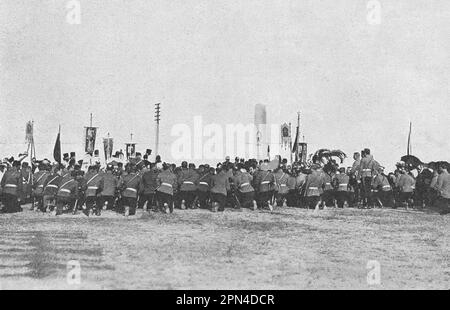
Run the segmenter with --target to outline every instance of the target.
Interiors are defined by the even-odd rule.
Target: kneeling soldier
[[[60,180],[60,184],[56,196],[56,208],[53,212],[53,215],[59,215],[63,213],[64,206],[69,206],[69,210],[73,206],[78,196],[78,183],[75,179],[77,171],[72,171],[71,175],[67,175]]]
[[[130,215],[135,215],[136,211],[136,207],[138,194],[141,184],[141,178],[136,172],[136,166],[129,164],[128,169],[129,173],[123,177],[120,183],[119,187],[122,191],[121,195],[122,197],[122,203],[124,207],[124,215],[128,217]]]
[[[169,164],[163,164],[163,171],[158,174],[157,179],[157,184],[158,186],[156,192],[157,202],[159,207],[163,212],[168,213],[168,212],[173,213],[173,197],[176,192],[177,182],[177,178],[175,174],[171,170]]]

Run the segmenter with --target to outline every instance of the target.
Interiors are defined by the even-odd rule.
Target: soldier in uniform
[[[67,207],[72,208],[78,196],[78,183],[75,179],[76,175],[76,171],[73,170],[70,175],[65,176],[60,179],[59,184],[58,190],[56,196],[56,207],[54,211],[53,210],[53,215],[58,215],[62,214],[64,210],[63,211],[64,206],[69,206]]]
[[[253,186],[252,188],[253,177],[245,168],[243,164],[239,163],[237,166],[238,170],[236,174],[233,179],[233,183],[239,196],[239,202],[242,207],[251,208],[254,210],[257,210],[257,204],[254,197],[255,193]]]
[[[197,183],[197,194],[199,206],[202,210],[207,208],[207,204],[210,192],[210,188],[211,178],[214,173],[214,168],[211,173],[209,165],[200,165],[198,170],[199,176]]]
[[[361,155],[359,152],[355,152],[353,156],[354,162],[351,168],[350,178],[350,182],[354,191],[354,197],[353,204],[358,205],[360,201],[361,197],[361,173],[360,169],[361,163]]]
[[[107,165],[106,172],[102,174],[100,181],[99,186],[102,190],[99,197],[99,203],[102,208],[104,207],[109,210],[113,209],[116,196],[117,188],[118,188],[119,180],[113,173],[114,167],[111,165]]]
[[[306,206],[305,197],[305,188],[307,176],[309,175],[311,171],[310,170],[305,168],[306,167],[296,167],[295,178],[296,193],[295,194],[295,206],[299,205],[302,209]]]
[[[127,170],[128,174],[123,176],[119,184],[119,188],[121,189],[122,203],[124,210],[124,214],[127,218],[130,215],[135,215],[137,202],[138,194],[141,184],[141,177],[137,174],[137,170],[136,166],[132,164],[128,164]]]
[[[434,187],[438,193],[438,197],[437,204],[440,209],[440,215],[450,214],[450,175],[448,172],[447,168],[444,163],[441,163],[438,168],[438,173],[439,173],[436,184]]]
[[[56,205],[55,198],[58,191],[59,184],[61,177],[61,169],[62,165],[56,163],[52,168],[50,173],[47,177],[44,183],[42,196],[43,194],[43,212],[47,211],[48,212],[53,210]]]
[[[379,165],[378,164],[370,153],[370,149],[366,149],[362,152],[364,157],[361,159],[360,168],[362,187],[362,197],[363,207],[370,207],[372,204],[371,196],[372,190],[372,180],[376,174],[376,170]]]
[[[23,186],[22,191],[21,204],[25,203],[31,198],[32,194],[32,184],[33,182],[31,168],[28,163],[29,162],[22,162],[22,167],[20,171],[22,179],[23,179]]]
[[[20,168],[20,161],[14,161],[12,167],[5,172],[1,181],[2,195],[3,195],[2,200],[5,208],[2,212],[9,213],[21,212],[20,201],[22,193],[23,187],[23,180],[19,170]]]
[[[335,206],[335,192],[333,184],[333,180],[334,180],[336,175],[333,168],[329,170],[325,171],[322,172],[325,184],[324,185],[324,190],[322,194],[322,200],[325,206],[330,207]]]
[[[385,206],[389,208],[393,208],[394,206],[394,201],[392,189],[388,178],[384,173],[384,167],[379,166],[381,167],[378,167],[378,173],[374,179],[372,185],[372,186],[377,192],[376,197],[377,201],[381,204],[381,208]]]
[[[256,195],[256,199],[259,207],[262,208],[266,206],[273,212],[273,206],[271,201],[273,196],[272,185],[273,187],[275,181],[274,177],[269,168],[267,163],[263,163],[260,168],[260,169],[255,172],[254,179],[254,187],[257,191]]]
[[[154,164],[150,164],[150,168],[142,174],[142,179],[140,191],[139,208],[143,208],[146,203],[147,207],[147,210],[153,209],[155,211],[156,202],[155,198],[156,190],[158,186],[157,181],[158,172],[156,169]]]
[[[288,190],[288,194],[286,198],[287,200],[287,205],[290,207],[296,207],[298,204],[299,193],[297,185],[297,177],[296,172],[293,167],[287,166],[288,174],[288,176],[286,184]]]
[[[4,174],[5,174],[7,165],[4,161],[0,161],[0,183],[2,179]],[[0,185],[0,208],[1,210],[2,202],[2,188]]]
[[[309,210],[311,208],[318,210],[319,206],[321,202],[321,196],[325,183],[323,175],[320,170],[320,165],[315,164],[311,167],[312,173],[307,176],[305,186],[305,202]]]
[[[99,216],[101,212],[102,207],[98,194],[103,190],[100,188],[100,184],[102,177],[100,174],[96,165],[88,167],[88,171],[84,177],[83,185],[83,189],[85,194],[85,200],[86,208],[83,213],[88,216],[94,213]]]
[[[171,171],[171,165],[164,163],[162,166],[162,171],[158,174],[157,179],[157,184],[158,186],[156,191],[156,195],[158,206],[163,212],[168,213],[173,213],[174,205],[174,196],[176,193],[178,180],[176,175]]]
[[[334,176],[334,179],[337,186],[336,195],[337,204],[339,208],[343,208],[347,205],[348,205],[350,201],[349,190],[349,185],[350,177],[347,175],[344,167],[343,167],[339,169],[339,173]]]
[[[275,197],[277,206],[281,206],[286,207],[287,205],[287,198],[289,191],[288,185],[287,185],[289,177],[287,170],[280,167],[275,171],[274,176],[276,189],[275,190]]]
[[[34,181],[33,188],[33,208],[35,211],[39,210],[43,210],[43,195],[44,185],[47,178],[50,174],[50,163],[47,161],[42,161],[39,165],[39,171],[34,173],[33,177]]]
[[[402,167],[399,172],[399,176],[396,180],[396,187],[398,188],[399,192],[399,197],[398,206],[400,205],[405,207],[407,209],[411,206],[413,205],[413,197],[415,186],[415,179],[408,173],[404,167]]]
[[[181,209],[193,208],[193,204],[196,194],[196,184],[199,177],[197,172],[195,170],[195,165],[191,164],[188,165],[186,161],[182,162],[182,163],[178,178],[178,184],[180,191],[179,196]]]
[[[227,194],[231,189],[229,181],[229,177],[227,173],[222,169],[222,165],[218,165],[216,169],[216,174],[211,177],[211,200],[213,205],[211,210],[214,212],[220,211],[224,211],[227,201]]]

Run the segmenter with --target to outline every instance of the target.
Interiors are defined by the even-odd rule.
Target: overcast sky
[[[35,122],[35,137],[38,157],[50,157],[60,122],[62,126],[63,152],[83,151],[83,127],[89,124],[89,113],[94,113],[94,125],[100,126],[99,137],[104,137],[108,132],[115,138],[116,148],[122,148],[132,131],[139,151],[154,147],[154,103],[162,102],[161,146],[160,153],[170,161],[170,146],[176,138],[170,135],[172,125],[179,123],[192,124],[194,116],[202,116],[204,123],[252,123],[255,104],[267,104],[268,123],[296,122],[296,111],[302,111],[302,128],[311,152],[319,148],[340,148],[349,154],[370,146],[376,159],[389,168],[405,153],[409,122],[413,122],[413,153],[424,161],[449,160],[450,142],[449,104],[450,100],[450,0],[381,0],[381,23],[368,22],[367,0],[292,1],[244,0],[239,1],[187,0],[81,0],[81,25],[70,25],[67,20],[66,0],[1,0],[0,7],[0,156],[14,155],[24,150],[25,123],[32,118]]]

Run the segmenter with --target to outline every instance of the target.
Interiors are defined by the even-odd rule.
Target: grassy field
[[[83,215],[65,215],[58,217],[27,211],[12,215],[0,215],[0,289],[450,289],[450,216],[402,210],[337,210],[331,209],[317,213],[301,209],[278,208],[272,214],[267,211],[229,210],[222,213],[213,213],[203,210],[186,211],[176,210],[172,216],[139,210],[136,216],[127,219],[112,212],[106,212],[100,217],[87,218]],[[79,261],[81,268],[81,284],[69,284],[66,278],[70,259]],[[368,269],[367,262],[377,260],[380,265],[380,284],[367,284]]]

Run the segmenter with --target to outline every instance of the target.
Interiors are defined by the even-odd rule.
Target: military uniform
[[[373,189],[376,190],[376,198],[379,199],[382,205],[390,208],[394,207],[394,200],[393,195],[392,188],[389,181],[387,176],[381,173],[374,178],[372,185]]]
[[[442,209],[440,214],[446,214],[450,212],[450,175],[447,170],[445,170],[438,175],[436,183],[434,187],[438,193],[438,198],[437,203],[438,207]]]
[[[397,179],[396,181],[396,185],[399,190],[399,203],[406,207],[407,208],[412,205],[412,200],[415,187],[415,179],[410,175],[406,173],[402,173]]]
[[[34,182],[33,187],[33,199],[36,206],[32,206],[37,209],[42,209],[43,207],[43,197],[44,185],[47,178],[50,174],[48,171],[44,170],[40,170],[33,175]]]
[[[101,183],[102,177],[98,172],[94,170],[90,170],[84,177],[83,188],[85,195],[85,202],[86,206],[85,213],[88,216],[91,211],[95,211],[98,215],[102,207],[98,195],[102,190],[100,187]],[[95,205],[95,210],[93,209]]]
[[[191,168],[182,168],[179,174],[178,181],[179,191],[180,189],[179,195],[179,199],[183,209],[183,202],[187,208],[192,207],[192,205],[196,196],[196,191],[197,189],[196,184],[198,180],[199,176],[195,170]]]
[[[256,199],[259,207],[264,207],[267,203],[271,209],[271,201],[273,194],[273,187],[275,180],[273,174],[269,171],[258,170],[254,176],[254,187],[257,191],[256,195]]]
[[[56,195],[58,191],[60,181],[62,177],[57,173],[52,173],[47,176],[47,177],[43,187],[43,207],[42,211],[45,211],[46,208],[52,208],[56,206],[56,200],[55,202]]]
[[[209,171],[205,171],[202,175],[200,175],[197,181],[197,195],[200,207],[200,208],[204,209],[207,208],[207,202],[209,197],[210,191],[211,175]]]
[[[220,171],[219,173],[211,177],[211,199],[215,206],[213,206],[213,211],[224,210],[227,200],[227,194],[231,189],[229,181],[229,176],[225,171]]]
[[[141,178],[138,174],[134,172],[130,172],[130,173],[123,177],[120,182],[119,187],[122,191],[121,193],[122,199],[122,204],[125,208],[125,215],[135,215],[137,202],[138,194],[141,184]]]
[[[308,208],[315,208],[320,201],[321,194],[322,194],[325,183],[324,178],[322,173],[318,171],[314,171],[307,176],[305,186],[305,202]]]
[[[336,175],[335,175],[334,179],[337,186],[336,195],[337,204],[339,208],[343,208],[346,202],[350,203],[349,189],[349,185],[350,177],[345,173],[340,173]]]
[[[376,173],[378,167],[378,163],[374,160],[372,155],[367,155],[361,159],[360,167],[359,169],[361,174],[362,190],[361,194],[363,203],[363,206],[368,206],[372,204],[371,196],[372,190],[372,180]]]
[[[147,210],[155,206],[155,198],[156,190],[158,186],[157,181],[158,172],[154,169],[150,169],[152,170],[145,171],[142,176],[142,180],[141,185],[140,192],[139,207],[142,208],[147,202]]]
[[[335,192],[334,193],[333,180],[336,174],[332,173],[327,173],[323,172],[324,186],[323,188],[324,190],[322,194],[322,199],[326,206],[334,206]]]
[[[78,196],[78,183],[73,176],[67,176],[61,178],[59,184],[58,190],[56,196],[56,215],[62,214],[64,205],[69,205],[70,208],[73,208],[75,202]]]
[[[23,186],[23,180],[20,172],[14,167],[5,172],[1,181],[2,193],[3,196],[2,201],[5,207],[4,212],[9,213],[20,212],[21,210],[19,203],[19,200],[22,194]]]
[[[171,213],[173,212],[173,198],[176,193],[177,187],[177,176],[168,169],[166,169],[158,174],[157,179],[157,184],[158,186],[156,190],[156,195],[158,203],[160,209],[166,211],[164,207],[165,205],[169,208]]]
[[[253,176],[246,171],[238,171],[233,178],[233,182],[238,194],[240,204],[244,207],[255,207],[256,205],[254,201],[254,197],[255,193],[254,189],[252,186]]]
[[[276,189],[275,190],[275,196],[278,207],[279,206],[287,203],[287,197],[289,193],[289,188],[287,184],[289,177],[289,175],[281,169],[278,169],[280,170],[276,173],[274,175]]]
[[[108,171],[102,175],[99,185],[102,191],[100,193],[99,200],[100,206],[106,206],[107,209],[113,209],[115,201],[117,189],[118,188],[119,180],[113,173],[112,171]]]

